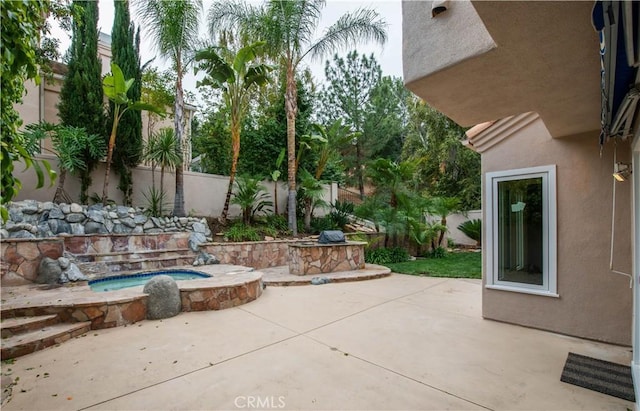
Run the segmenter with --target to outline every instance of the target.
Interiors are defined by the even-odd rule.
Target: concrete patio
[[[268,287],[259,300],[228,310],[185,313],[163,321],[145,321],[124,327],[95,331],[56,347],[15,359],[14,364],[3,364],[2,372],[19,379],[13,389],[12,400],[3,406],[3,410],[96,409],[158,410],[283,409],[360,410],[383,409],[537,409],[569,410],[582,409],[627,410],[633,403],[560,382],[560,376],[568,351],[626,364],[630,361],[630,348],[607,345],[481,319],[481,281],[392,275],[386,278],[360,282],[298,287]]]

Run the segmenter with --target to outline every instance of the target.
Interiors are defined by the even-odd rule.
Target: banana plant
[[[106,205],[108,200],[108,192],[109,176],[113,152],[116,142],[117,131],[119,122],[123,114],[129,110],[143,110],[152,112],[162,117],[164,116],[164,110],[147,103],[139,101],[132,101],[126,94],[135,81],[133,78],[125,80],[123,73],[119,66],[112,62],[111,65],[111,73],[103,78],[103,90],[104,94],[110,101],[114,103],[114,117],[112,129],[108,144],[105,177],[103,187],[103,205]]]
[[[197,52],[195,58],[199,63],[194,72],[206,71],[206,77],[201,81],[197,83],[197,87],[206,86],[221,90],[225,105],[230,113],[230,124],[232,148],[232,160],[227,193],[221,217],[222,222],[226,220],[239,158],[241,130],[242,121],[250,105],[250,98],[255,88],[266,84],[269,80],[269,72],[273,70],[272,66],[258,62],[264,53],[266,42],[260,41],[241,48],[235,53],[226,47],[210,47]]]

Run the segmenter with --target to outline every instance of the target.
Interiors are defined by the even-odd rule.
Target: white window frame
[[[509,170],[486,173],[485,190],[486,220],[485,241],[487,253],[486,260],[486,288],[500,290],[554,297],[560,297],[557,293],[557,202],[556,165],[543,166]],[[497,216],[498,208],[498,182],[520,180],[529,178],[542,178],[543,200],[543,284],[539,285],[500,281],[497,274],[498,260],[498,220]]]

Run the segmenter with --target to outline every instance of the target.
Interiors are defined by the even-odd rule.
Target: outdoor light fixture
[[[613,176],[617,181],[622,182],[627,180],[631,174],[632,172],[631,165],[628,163],[616,162],[614,165],[614,171]]]
[[[449,6],[449,0],[434,0],[432,4],[432,18],[437,16],[442,13],[446,12]]]

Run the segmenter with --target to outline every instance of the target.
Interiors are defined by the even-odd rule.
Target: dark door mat
[[[631,371],[631,367],[573,353],[569,353],[561,377],[561,381],[616,397],[629,401],[635,402],[635,394]]]

